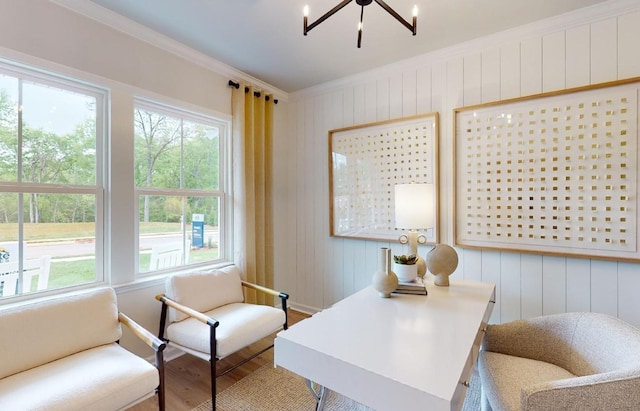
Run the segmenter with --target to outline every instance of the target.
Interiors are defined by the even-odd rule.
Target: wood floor
[[[166,411],[189,411],[210,398],[209,362],[186,354],[165,363],[165,381]],[[223,376],[217,378],[217,391],[220,392],[252,373],[264,365],[273,363],[273,348],[233,371]],[[218,372],[258,351],[262,348],[269,345],[273,339],[272,336],[218,362]],[[157,395],[129,409],[129,411],[157,411]],[[290,325],[308,317],[306,314],[289,309],[288,321]]]

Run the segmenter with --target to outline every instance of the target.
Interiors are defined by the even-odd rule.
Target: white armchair
[[[166,344],[134,321],[118,310],[116,293],[111,287],[94,290],[76,292],[39,301],[33,301],[0,308],[0,410],[32,410],[65,411],[75,410],[122,411],[153,395],[158,395],[158,410],[164,411],[164,371],[163,350]],[[155,352],[155,365],[119,345],[123,325]]]
[[[162,304],[159,337],[180,350],[210,362],[212,404],[215,411],[216,387],[216,377],[224,374],[247,362],[271,348],[272,344],[220,373],[216,372],[216,362],[282,329],[287,329],[287,294],[241,280],[239,268],[231,266],[214,272],[178,274],[168,278],[166,282],[166,294],[155,296]],[[271,306],[245,303],[243,288],[252,289],[281,299],[282,309]]]

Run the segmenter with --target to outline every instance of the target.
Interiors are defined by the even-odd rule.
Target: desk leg
[[[307,386],[316,400],[316,406],[315,411],[323,411],[324,409],[328,393],[328,390],[323,386],[314,383],[308,379],[304,379]],[[316,384],[318,388],[316,390]]]

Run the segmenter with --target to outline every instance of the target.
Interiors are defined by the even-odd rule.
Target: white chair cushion
[[[8,376],[90,348],[114,342],[121,338],[121,330],[119,321],[115,291],[109,287],[94,291],[54,298],[41,302],[0,310],[0,323],[2,327],[0,341],[0,352],[2,356],[0,363],[0,378]]]
[[[107,411],[122,409],[153,393],[159,384],[158,370],[150,363],[126,350],[115,343],[112,343],[81,352],[5,378],[0,379],[0,410],[28,410],[69,411],[78,410]],[[40,340],[40,345],[46,345],[46,341]],[[22,355],[27,357],[26,351]]]
[[[244,298],[239,269],[233,267],[211,272],[202,272],[179,274],[166,278],[166,293],[168,297],[199,312],[209,311],[227,304],[243,302]],[[181,321],[189,317],[175,310],[169,309],[169,322]]]
[[[220,325],[216,328],[217,348],[217,358],[221,359],[281,329],[285,321],[285,314],[283,310],[269,306],[241,303],[232,303],[207,312],[205,314],[219,321]],[[167,336],[170,342],[197,352],[203,353],[210,358],[209,340],[210,332],[210,327],[195,319],[191,318],[183,321],[172,323],[167,329]]]

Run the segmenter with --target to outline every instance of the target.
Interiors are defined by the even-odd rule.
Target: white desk
[[[388,299],[380,298],[375,290],[368,287],[278,334],[275,340],[274,360],[276,365],[281,366],[314,382],[379,411],[458,410],[464,401],[466,386],[475,365],[483,330],[493,307],[495,285],[451,279],[451,287],[438,287],[428,282],[428,296],[394,294]]]

